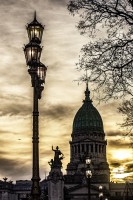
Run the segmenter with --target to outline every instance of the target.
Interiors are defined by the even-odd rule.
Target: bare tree
[[[133,96],[133,90],[132,92],[133,84],[133,31],[132,27],[133,23],[133,0],[77,0],[73,0],[69,2],[68,9],[73,14],[79,14],[81,20],[79,21],[78,28],[81,34],[85,34],[94,40],[88,43],[89,44],[84,45],[81,51],[81,58],[79,62],[79,69],[87,69],[90,71],[89,76],[89,82],[95,82],[95,90],[97,90],[104,87],[104,96],[101,96],[106,100],[112,97],[121,97],[127,95]],[[97,35],[98,30],[102,31],[99,37]]]
[[[133,128],[133,97],[132,99],[124,101],[120,107],[118,108],[119,112],[123,114],[125,118],[124,123],[123,122],[122,127],[128,127],[130,132]]]
[[[129,100],[124,101],[120,107],[118,109],[120,113],[124,116],[124,120],[123,124],[120,125],[124,128],[126,128],[126,134],[123,135],[125,136],[129,136],[130,140],[130,144],[132,148],[133,146],[133,131],[132,133],[133,129],[133,98],[132,98]]]

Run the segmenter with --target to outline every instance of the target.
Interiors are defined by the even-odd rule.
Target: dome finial
[[[34,21],[36,21],[36,9],[34,12]]]
[[[88,86],[88,77],[87,68],[86,70],[86,80],[85,78],[86,86],[85,97],[85,101],[91,101],[90,98],[90,92]]]

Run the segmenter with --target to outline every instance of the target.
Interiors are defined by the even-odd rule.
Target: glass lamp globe
[[[92,173],[91,170],[86,170],[86,176],[87,178],[91,178],[92,177]]]
[[[27,65],[31,66],[32,65],[36,63],[39,63],[40,62],[40,58],[42,49],[40,46],[41,45],[39,45],[35,42],[32,42],[28,43],[26,46],[25,44],[24,51]]]
[[[44,27],[44,26],[37,21],[36,16],[36,11],[34,15],[34,20],[29,24],[28,24],[26,28],[27,28],[28,38],[29,36],[29,41],[36,41],[37,43],[41,43],[43,33]]]
[[[91,162],[91,160],[88,156],[86,159],[86,164],[90,164]]]
[[[39,80],[43,83],[45,82],[45,80],[47,68],[45,65],[40,62],[38,65],[37,73],[38,75]]]

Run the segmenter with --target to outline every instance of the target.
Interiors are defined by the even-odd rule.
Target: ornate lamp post
[[[90,158],[86,158],[86,166],[87,164],[86,170],[86,174],[88,189],[88,200],[91,200],[91,195],[90,191],[91,181],[92,173],[90,168],[91,160]]]
[[[45,65],[40,62],[40,58],[42,50],[42,48],[40,45],[43,33],[44,28],[36,19],[36,14],[35,12],[34,19],[31,23],[26,26],[29,39],[29,43],[24,47],[25,59],[26,57],[26,63],[28,67],[28,71],[31,77],[31,81],[33,89],[33,135],[32,139],[33,147],[33,159],[32,178],[31,199],[34,200],[40,200],[40,196],[41,192],[40,187],[39,181],[40,183],[39,168],[39,118],[38,103],[38,99],[41,99],[41,94],[44,88],[45,78],[47,69]]]

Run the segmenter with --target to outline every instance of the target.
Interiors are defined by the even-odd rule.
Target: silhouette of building
[[[103,124],[102,119],[97,109],[93,106],[92,101],[90,98],[90,92],[87,84],[85,94],[85,98],[83,104],[74,117],[72,135],[71,134],[72,140],[70,143],[70,161],[67,166],[67,175],[64,176],[65,180],[65,185],[69,192],[69,196],[72,198],[83,199],[88,195],[87,184],[85,173],[86,173],[86,165],[85,161],[88,156],[91,160],[90,168],[92,173],[90,188],[91,199],[98,199],[99,193],[99,186],[101,185],[103,186],[107,196],[108,196],[110,177],[110,171],[106,156],[106,149],[107,141],[105,140],[105,136]]]

